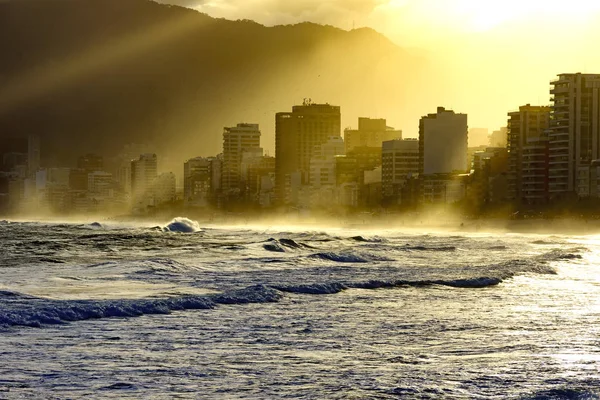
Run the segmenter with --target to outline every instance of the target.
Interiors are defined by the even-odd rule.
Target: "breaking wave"
[[[116,317],[135,317],[154,314],[168,314],[174,311],[211,309],[221,304],[242,304],[275,302],[281,299],[282,293],[273,288],[263,285],[255,285],[243,289],[231,291],[216,295],[194,296],[186,296],[174,298],[133,300],[84,300],[80,301],[66,300],[51,300],[40,298],[33,298],[27,302],[18,304],[0,314],[0,326],[14,326],[41,327],[45,325],[56,325],[85,320]]]
[[[119,317],[134,317],[150,314],[166,314],[176,311],[211,309],[221,305],[237,305],[253,303],[271,303],[280,301],[286,293],[316,295],[336,294],[348,289],[378,289],[412,287],[416,288],[438,286],[461,289],[481,289],[496,286],[520,273],[534,272],[542,274],[555,273],[550,267],[533,268],[527,265],[512,265],[513,270],[500,273],[496,276],[484,276],[449,279],[433,279],[419,280],[391,279],[355,281],[338,281],[302,284],[258,284],[239,289],[227,290],[221,293],[202,295],[191,295],[160,299],[86,300],[52,300],[30,296],[6,290],[0,291],[0,306],[6,306],[0,316],[0,327],[20,326],[39,327],[92,319]],[[180,272],[187,267],[175,261],[166,259],[146,260],[151,265],[154,272]],[[348,257],[344,255],[343,260],[357,260],[357,256]],[[316,255],[329,257],[331,253],[320,253]]]
[[[371,254],[363,253],[359,254],[349,253],[322,252],[321,253],[317,253],[307,256],[310,258],[336,262],[343,263],[367,263],[377,261],[394,261],[391,259],[386,257],[378,256]]]
[[[198,222],[186,218],[179,217],[174,219],[162,229],[166,232],[185,233],[191,233],[200,232],[201,228]]]

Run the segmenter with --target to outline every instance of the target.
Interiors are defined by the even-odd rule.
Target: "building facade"
[[[556,198],[576,195],[581,196],[588,191],[587,176],[586,172],[591,162],[600,158],[600,74],[590,74],[573,73],[559,75],[558,79],[551,83],[551,121],[548,133],[549,141],[549,192],[551,198]]]
[[[392,127],[388,127],[386,119],[381,119],[359,118],[357,130],[347,129],[344,132],[344,138],[346,145],[346,154],[358,147],[376,147],[381,148],[383,142],[398,139],[402,139],[402,130],[396,130]]]
[[[387,141],[383,143],[382,152],[382,193],[383,199],[389,202],[398,203],[402,202],[401,196],[402,190],[407,180],[412,175],[418,174],[419,170],[419,141],[416,139],[406,139],[402,140],[397,140]]]
[[[436,114],[430,114],[421,118],[419,132],[420,166],[420,171],[421,175],[441,174],[462,173],[468,170],[468,160],[467,156],[468,142],[468,135],[467,114],[459,114],[439,106]]]
[[[223,135],[223,157],[222,182],[222,191],[227,194],[233,194],[241,192],[242,179],[241,166],[244,152],[260,148],[260,140],[261,134],[258,124],[241,123],[234,127],[224,128]]]
[[[528,104],[520,107],[518,111],[508,113],[507,138],[508,162],[508,195],[511,200],[525,203],[529,201],[526,197],[523,191],[523,185],[525,180],[537,179],[539,178],[530,176],[533,172],[531,162],[533,154],[536,150],[536,146],[545,143],[543,139],[550,124],[550,107],[542,106],[532,106]],[[539,179],[544,179],[543,176],[547,175],[546,171],[538,171],[541,175]],[[524,175],[525,168],[527,168],[527,176]],[[533,146],[532,148],[524,149],[529,146]],[[527,157],[525,157],[525,151],[527,151]],[[526,190],[531,190],[530,186]]]
[[[307,185],[310,181],[310,162],[316,147],[327,142],[331,136],[341,136],[341,116],[340,107],[327,104],[314,104],[306,100],[303,105],[293,107],[291,112],[276,113],[276,186],[277,198],[280,203],[288,202],[295,197],[286,192],[295,188],[299,185]]]
[[[158,175],[157,154],[142,154],[138,159],[131,161],[131,190],[134,207],[139,207],[144,208],[147,204],[155,180]]]

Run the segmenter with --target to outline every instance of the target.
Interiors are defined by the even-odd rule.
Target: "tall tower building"
[[[310,183],[310,162],[316,147],[325,143],[333,136],[341,137],[341,116],[340,107],[327,104],[314,104],[306,100],[303,105],[293,107],[291,112],[276,113],[276,186],[277,196],[280,202],[286,198],[286,186],[289,186],[293,175],[300,178],[300,184],[304,185]]]
[[[467,114],[457,114],[453,111],[447,110],[443,107],[438,107],[436,114],[430,114],[421,118],[420,123],[419,135],[420,167],[420,173],[427,175],[436,174],[448,174],[456,172],[465,172],[468,168],[468,137]]]
[[[588,167],[593,160],[600,159],[600,74],[590,74],[573,73],[569,74],[560,74],[557,80],[551,82],[551,105],[552,109],[549,133],[549,188],[550,196],[554,198],[570,194],[580,195],[588,192]]]
[[[244,151],[260,148],[260,138],[261,134],[258,124],[239,123],[236,127],[224,128],[223,135],[223,158],[222,181],[222,189],[224,193],[234,190],[240,190],[241,178],[241,170],[242,156]]]
[[[132,196],[135,203],[143,202],[151,191],[154,182],[157,177],[157,154],[143,154],[136,160],[132,160],[131,165],[131,174]]]
[[[376,147],[381,148],[383,142],[398,139],[402,139],[402,130],[396,130],[392,127],[388,127],[386,119],[381,119],[359,118],[358,123],[358,130],[349,129],[345,129],[344,134],[344,138],[346,145],[346,154],[358,147]]]
[[[537,171],[532,158],[537,147],[543,146],[544,142],[545,132],[549,126],[550,120],[550,107],[540,106],[532,106],[528,104],[519,108],[519,110],[508,114],[507,138],[508,158],[508,197],[512,200],[522,201],[525,197],[524,189],[524,184],[534,178],[538,178],[542,180],[546,173],[544,169]],[[527,175],[524,174],[524,167],[526,167]]]

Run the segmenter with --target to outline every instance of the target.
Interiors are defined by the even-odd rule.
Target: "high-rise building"
[[[252,149],[256,149],[260,148],[260,138],[261,134],[258,124],[239,123],[236,127],[224,128],[223,135],[223,157],[222,188],[223,192],[227,193],[241,190],[241,167],[243,152]]]
[[[359,118],[358,123],[358,130],[348,129],[344,130],[344,138],[346,145],[346,154],[358,147],[376,147],[381,148],[383,142],[398,139],[402,139],[402,130],[396,130],[392,127],[388,127],[386,119],[381,119]]]
[[[552,108],[550,126],[548,133],[549,139],[549,191],[552,198],[561,197],[569,194],[580,195],[589,192],[587,176],[591,162],[600,158],[600,74],[567,73],[559,75],[557,80],[551,82],[551,103]]]
[[[383,142],[382,153],[382,190],[384,199],[391,199],[392,202],[401,201],[401,192],[407,180],[412,175],[419,173],[419,141],[416,139],[405,139],[403,140],[395,140]]]
[[[544,142],[537,139],[544,138],[550,123],[550,107],[542,106],[532,106],[528,104],[520,107],[518,111],[508,113],[507,139],[508,159],[508,193],[509,199],[520,201],[524,201],[523,182],[533,179],[541,179],[548,173],[544,170],[531,170],[532,166],[528,164],[527,175],[524,174],[524,166],[526,161],[530,162],[531,153],[532,149],[527,149],[527,159],[525,159],[525,148],[535,141],[538,145]],[[539,174],[537,178],[531,174]]]
[[[438,106],[437,114],[430,114],[421,118],[420,123],[419,135],[420,157],[420,172],[425,175],[458,173],[465,172],[468,168],[468,160],[467,156],[468,142],[467,114],[457,114],[453,111]]]
[[[340,107],[327,104],[314,104],[306,100],[303,105],[293,107],[291,112],[276,113],[276,178],[277,196],[280,202],[293,197],[286,193],[286,188],[291,191],[296,184],[305,185],[310,182],[310,163],[315,147],[328,141],[331,136],[341,136],[341,118]]]
[[[154,182],[158,174],[157,171],[157,154],[142,154],[138,159],[131,162],[131,183],[132,189],[131,191],[134,202],[134,204],[145,203],[151,193],[151,191]]]
[[[211,198],[211,180],[212,176],[211,171],[211,159],[201,157],[197,157],[184,162],[184,204],[191,206],[207,206],[210,198]]]
[[[523,147],[522,168],[522,175],[520,191],[521,199],[528,204],[544,204],[548,202],[549,198],[549,141],[546,135],[529,138],[526,145]]]

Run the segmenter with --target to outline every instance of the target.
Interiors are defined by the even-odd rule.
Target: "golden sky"
[[[368,26],[384,34],[401,47],[426,56],[436,67],[431,79],[435,89],[426,94],[414,94],[427,96],[427,108],[422,113],[434,112],[438,104],[469,114],[469,126],[496,129],[506,123],[506,113],[524,104],[549,104],[549,83],[558,73],[569,72],[600,73],[600,54],[597,50],[600,37],[600,0],[313,0],[179,0],[179,4],[195,8],[212,16],[230,19],[251,19],[266,25],[288,24],[306,21],[332,25],[345,29]],[[408,136],[414,136],[416,123],[412,121],[394,121],[393,116],[387,116],[392,124],[404,129]]]

